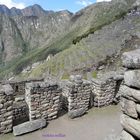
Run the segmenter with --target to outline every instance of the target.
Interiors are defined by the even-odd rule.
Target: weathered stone
[[[140,115],[140,104],[137,104],[136,107],[136,109],[139,115]]]
[[[38,119],[40,120],[36,120],[27,122],[24,123],[13,127],[13,134],[16,136],[20,135],[34,131],[38,129],[40,129],[46,126],[47,124],[45,119]]]
[[[1,122],[2,127],[3,126],[8,125],[12,123],[12,120],[7,120],[3,122]]]
[[[16,102],[24,101],[26,99],[23,97],[18,97],[16,98],[15,99]]]
[[[121,108],[123,112],[124,113],[131,117],[135,118],[139,117],[138,116],[136,109],[136,106],[135,102],[124,98],[122,98],[121,101]]]
[[[3,104],[0,104],[0,109],[4,108],[3,107]]]
[[[122,131],[120,138],[120,140],[135,140],[134,137],[127,132],[126,131]]]
[[[13,94],[13,90],[11,86],[8,84],[4,85],[1,85],[0,88],[0,93],[3,92],[7,95],[9,95]]]
[[[69,118],[73,119],[77,117],[79,117],[85,114],[86,113],[86,109],[80,108],[82,109],[73,110],[69,111],[68,114]]]
[[[140,70],[132,70],[134,71],[129,71],[125,72],[124,79],[126,85],[132,87],[140,88]]]
[[[124,85],[122,85],[119,90],[120,93],[122,97],[124,97],[135,102],[140,102],[140,90],[133,89],[128,87]]]
[[[57,96],[52,99],[55,100],[56,100],[60,98],[60,96]]]
[[[55,115],[59,112],[56,111],[48,115],[48,117],[56,116]]]
[[[139,49],[132,51],[123,53],[122,57],[122,61],[123,65],[124,66],[128,68],[140,68],[140,49]]]
[[[138,120],[133,119],[129,117],[128,116],[123,114],[121,117],[121,123],[124,129],[131,134],[139,139],[140,139],[140,121]]]

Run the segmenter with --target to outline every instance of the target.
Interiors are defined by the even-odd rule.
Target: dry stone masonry
[[[92,78],[91,83],[92,90],[92,94],[91,98],[94,98],[92,99],[93,101],[93,106],[98,107],[106,106],[111,104],[114,103],[118,103],[120,99],[120,95],[118,93],[119,88],[122,83],[122,82],[124,78],[124,70],[122,70],[115,72],[116,71],[111,71],[104,74],[100,75],[95,79],[96,78]]]
[[[106,77],[108,78],[96,79],[92,79],[92,85],[93,83],[92,92],[94,99],[93,98],[94,102],[94,106],[98,107],[105,106],[106,106],[112,103],[114,100],[116,93],[115,94],[116,88],[116,81],[112,78],[110,78]]]
[[[59,83],[53,80],[49,81],[37,81],[39,80],[31,81],[19,81],[14,83],[10,81],[2,83],[0,90],[0,133],[6,133],[12,131],[14,127],[14,135],[24,134],[27,131],[22,127],[26,126],[27,127],[31,124],[36,124],[29,128],[28,132],[38,129],[40,126],[33,129],[38,123],[37,119],[44,122],[45,119],[46,122],[54,119],[61,115],[60,113],[64,111],[63,109],[68,112],[68,116],[72,119],[81,116],[87,112],[90,107],[97,106],[104,106],[108,105],[112,103],[116,96],[116,92],[117,80],[122,78],[114,76],[114,73],[113,76],[104,78],[94,79],[90,81],[82,79],[82,76],[79,75],[71,76],[69,80],[65,81],[59,81]],[[20,127],[22,131],[17,131]],[[9,85],[6,84],[9,83]],[[36,123],[37,120],[37,124]]]
[[[61,90],[58,84],[57,83],[45,82],[35,82],[33,83],[27,83],[26,86],[26,101],[29,107],[29,116],[30,120],[34,120],[38,119],[43,118],[47,120],[51,120],[57,118],[60,106],[60,102]]]
[[[121,95],[121,106],[123,114],[121,117],[121,123],[123,127],[123,131],[121,135],[121,140],[139,140],[140,138],[140,51],[139,49],[134,51],[128,52],[123,54],[122,58],[123,62],[123,65],[129,69],[125,72],[124,79],[124,85],[121,86],[119,91]]]
[[[83,80],[81,76],[79,75],[76,76],[71,76],[69,81],[67,83],[65,87],[65,88],[64,92],[65,90],[64,96],[67,97],[68,105],[68,115],[70,118],[74,118],[82,115],[89,109],[90,100],[91,92],[91,85],[89,81]]]
[[[13,103],[13,91],[11,86],[9,85],[0,85],[0,134],[3,133],[7,133],[12,131],[13,117],[13,111],[12,107]]]

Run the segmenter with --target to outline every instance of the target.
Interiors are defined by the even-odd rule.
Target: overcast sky
[[[112,1],[110,0],[0,0],[0,4],[3,4],[10,8],[13,7],[19,8],[21,9],[25,8],[25,7],[30,5],[37,4],[41,5],[45,10],[52,10],[57,11],[66,9],[72,12],[75,12],[79,10],[84,7],[96,2],[107,1]]]

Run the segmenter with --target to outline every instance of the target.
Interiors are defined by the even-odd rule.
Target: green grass
[[[64,80],[68,80],[70,76],[68,73],[65,73],[63,74],[61,79]]]
[[[97,76],[98,72],[96,71],[92,71],[92,76],[93,78],[97,78]]]

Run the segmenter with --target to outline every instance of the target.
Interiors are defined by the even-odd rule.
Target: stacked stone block
[[[92,79],[92,89],[93,99],[93,103],[95,107],[100,107],[109,105],[113,102],[116,95],[116,82],[113,78],[107,77],[106,78],[94,79]]]
[[[8,133],[8,132],[12,131],[13,115],[12,104],[13,106],[13,90],[11,86],[9,85],[0,85],[0,134],[4,133]]]
[[[68,115],[72,118],[77,117],[84,114],[88,109],[89,108],[91,92],[91,87],[90,82],[87,81],[82,79],[83,78],[79,75],[75,75],[77,76],[72,76],[70,77],[70,81],[67,82],[65,89],[65,97],[67,97],[68,103]]]
[[[121,117],[121,122],[123,129],[123,131],[121,135],[121,140],[139,140],[140,138],[140,49],[133,51],[124,53],[122,57],[123,65],[125,67],[129,69],[125,72],[124,79],[124,85],[122,85],[119,92],[120,92],[121,96],[121,107],[123,114]]]
[[[34,120],[38,119],[43,118],[47,120],[51,120],[57,118],[59,110],[60,110],[60,102],[61,90],[58,84],[53,82],[35,82],[33,83],[27,83],[26,86],[26,101],[29,107],[29,116],[30,120]]]

